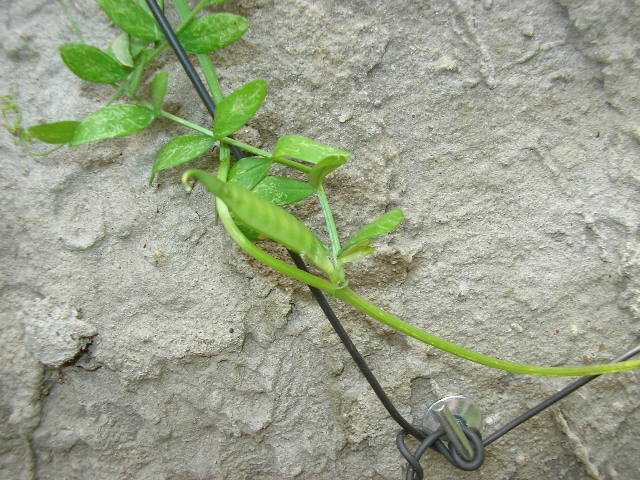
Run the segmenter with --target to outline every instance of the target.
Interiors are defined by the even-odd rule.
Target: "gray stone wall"
[[[349,269],[352,288],[411,323],[466,346],[507,359],[553,365],[609,362],[638,342],[640,331],[640,3],[636,0],[438,0],[432,1],[230,0],[222,9],[249,17],[252,26],[240,42],[214,55],[225,94],[256,77],[269,80],[268,101],[240,137],[268,150],[281,135],[296,133],[354,152],[354,158],[327,183],[339,228],[345,237],[389,208],[403,208],[408,219],[398,232],[380,241],[380,254]],[[385,414],[305,288],[257,264],[242,253],[213,221],[213,199],[199,187],[187,196],[176,171],[164,172],[152,188],[146,185],[156,151],[174,135],[187,132],[161,120],[145,133],[33,157],[26,154],[7,131],[2,131],[0,287],[0,477],[6,479],[401,479],[402,460],[393,444],[397,427]],[[491,446],[482,470],[463,474],[432,453],[424,462],[430,479],[635,479],[640,467],[639,373],[631,372],[604,377]],[[336,302],[339,315],[400,409],[417,422],[433,400],[461,392],[478,400],[490,431],[564,385],[568,380],[514,375],[476,366],[393,332]],[[79,81],[65,68],[56,51],[61,44],[78,41],[59,2],[4,0],[0,13],[3,28],[1,73],[3,94],[13,93],[26,125],[87,116],[110,98],[111,88]],[[158,62],[170,71],[170,109],[203,125],[208,118],[172,55]],[[105,48],[117,31],[92,0],[66,0],[88,43]],[[320,207],[310,199],[294,211],[323,233]],[[217,162],[211,154],[197,164],[212,169]]]

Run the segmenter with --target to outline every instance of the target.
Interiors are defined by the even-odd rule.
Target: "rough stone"
[[[640,57],[640,4],[634,0],[450,0],[385,2],[377,0],[230,0],[208,9],[247,15],[252,25],[242,40],[212,55],[225,95],[256,77],[269,80],[268,100],[240,137],[269,151],[281,135],[300,134],[354,153],[352,160],[329,177],[327,186],[342,239],[391,208],[403,208],[407,219],[398,231],[377,241],[380,253],[348,268],[352,288],[416,326],[468,347],[507,359],[554,365],[609,362],[637,343],[640,336]],[[214,221],[212,197],[199,187],[188,196],[179,181],[183,168],[161,173],[152,188],[146,185],[157,150],[174,136],[189,132],[162,119],[141,134],[31,157],[7,129],[0,130],[0,205],[0,479],[375,479],[402,478],[404,465],[394,443],[398,428],[375,398],[306,289],[247,258]],[[492,445],[481,471],[465,475],[431,452],[423,461],[428,478],[623,480],[636,478],[640,465],[639,372],[603,377]],[[58,57],[59,45],[77,42],[71,17],[88,43],[105,49],[119,32],[92,0],[59,2],[9,0],[2,5],[2,95],[13,94],[24,125],[83,118],[107,102],[113,89],[75,79]],[[400,335],[334,301],[338,315],[401,411],[418,422],[429,405],[443,396],[462,393],[475,399],[486,414],[486,431],[493,430],[567,383],[566,379],[519,376],[476,366]],[[153,67],[170,71],[167,110],[204,126],[211,123],[175,59],[168,51]],[[291,210],[324,236],[322,211],[312,198]],[[216,168],[216,150],[193,163],[200,168]],[[286,261],[282,248],[264,247]]]

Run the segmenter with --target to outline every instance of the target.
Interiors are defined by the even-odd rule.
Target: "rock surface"
[[[214,55],[225,94],[257,77],[269,80],[269,98],[243,137],[268,150],[280,135],[296,133],[354,152],[353,160],[334,174],[327,186],[343,238],[390,208],[403,208],[408,219],[399,231],[380,241],[380,253],[349,269],[351,285],[379,305],[422,328],[469,347],[508,359],[553,365],[609,362],[638,342],[640,334],[640,3],[636,0],[416,1],[230,0],[218,9],[248,16],[251,30],[236,44]],[[212,218],[213,199],[200,188],[186,196],[176,171],[162,173],[153,188],[146,185],[156,150],[183,129],[161,120],[137,136],[61,150],[47,157],[30,157],[8,131],[0,131],[3,162],[0,190],[3,214],[0,247],[0,479],[401,479],[403,464],[394,444],[397,426],[387,417],[305,288],[259,266],[239,251]],[[481,471],[461,473],[433,453],[423,461],[429,479],[634,479],[640,467],[639,372],[603,377],[492,445]],[[476,366],[397,334],[339,303],[336,310],[400,410],[417,422],[432,401],[459,392],[478,400],[490,431],[564,385],[568,380],[518,376]],[[2,5],[2,95],[13,94],[25,125],[84,117],[109,100],[111,88],[80,81],[64,67],[56,48],[78,40],[60,2],[9,1]],[[72,0],[64,2],[88,43],[105,48],[118,32],[92,0]],[[204,125],[208,119],[172,55],[157,62],[170,71],[169,95],[171,111]],[[316,202],[307,200],[295,212],[322,232],[322,214]],[[211,154],[196,164],[210,169],[216,162]]]

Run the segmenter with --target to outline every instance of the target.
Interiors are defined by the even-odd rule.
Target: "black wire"
[[[408,433],[402,429],[396,436],[396,445],[400,453],[407,461],[409,465],[406,475],[406,480],[423,480],[424,476],[424,471],[420,463],[421,458],[429,448],[433,448],[442,454],[451,463],[458,468],[469,471],[477,469],[483,464],[485,457],[485,452],[480,434],[474,429],[470,428],[462,422],[460,426],[464,434],[472,444],[474,455],[470,460],[464,460],[456,449],[446,445],[443,441],[446,436],[442,427],[433,432],[425,428],[419,427],[425,437],[413,454],[406,445],[405,441]]]
[[[539,413],[588,383],[599,377],[600,374],[582,377],[568,385],[558,392],[540,403],[523,414],[503,426],[488,436],[483,442],[484,446],[488,446],[495,441],[510,431]],[[615,362],[619,362],[627,360],[640,352],[640,345],[615,360]]]
[[[177,56],[182,66],[212,118],[215,118],[215,111],[216,107],[214,102],[189,59],[186,52],[182,46],[171,26],[158,5],[155,0],[145,0],[151,10],[159,25],[163,31],[167,40]]]
[[[402,429],[418,439],[423,440],[425,436],[424,432],[414,426],[401,415],[390,400],[365,360],[361,355],[332,309],[322,291],[314,287],[309,285],[309,288],[314,298],[321,308],[345,347],[360,370],[389,414],[398,424]],[[295,252],[289,251],[289,254],[298,268],[307,272],[308,270],[302,258]]]

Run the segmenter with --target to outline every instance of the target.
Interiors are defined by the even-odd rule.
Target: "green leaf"
[[[131,54],[134,59],[142,52],[147,48],[147,42],[136,37],[129,37],[129,43]]]
[[[183,183],[187,183],[190,177],[194,177],[205,185],[208,190],[225,202],[231,211],[243,222],[252,229],[298,253],[304,255],[313,263],[330,275],[335,269],[330,259],[330,253],[328,247],[307,227],[295,217],[282,208],[275,205],[243,187],[230,183],[225,183],[205,171],[197,170],[188,170],[183,176]]]
[[[113,22],[123,30],[132,35],[147,41],[155,41],[162,39],[162,34],[154,19],[144,11],[144,9],[131,0],[98,0],[99,4]]]
[[[262,104],[266,96],[267,90],[267,82],[262,79],[258,79],[247,84],[235,91],[230,95],[223,99],[218,105],[215,116],[214,126],[215,134],[217,139],[230,135],[246,124],[255,114]]]
[[[358,245],[354,246],[348,250],[338,256],[338,260],[343,264],[356,261],[364,258],[374,253],[375,253],[375,247],[372,247],[370,241],[364,241]]]
[[[240,160],[233,166],[229,172],[228,179],[229,183],[235,183],[251,190],[266,177],[272,165],[271,159],[269,159],[258,157],[248,157]]]
[[[249,21],[243,17],[227,13],[220,13],[201,17],[196,19],[183,30],[178,36],[187,51],[193,53],[206,53],[220,49],[236,41],[248,30]]]
[[[144,63],[139,63],[129,75],[126,84],[126,91],[129,96],[132,97],[136,94],[141,84],[145,66]]]
[[[345,252],[350,248],[365,241],[390,232],[396,229],[402,222],[405,217],[401,209],[395,209],[383,215],[373,222],[370,223],[365,226],[341,248],[340,253]]]
[[[74,121],[62,121],[58,122],[38,125],[30,127],[28,130],[32,137],[44,142],[54,144],[61,144],[68,143],[72,138],[76,129],[80,122]]]
[[[208,151],[214,145],[214,139],[208,136],[194,134],[175,137],[160,149],[157,155],[155,163],[151,174],[150,183],[158,172],[178,166],[190,161],[198,157]]]
[[[153,16],[153,14],[150,8],[145,0],[138,0],[137,3],[144,11],[147,15],[152,16]],[[164,10],[162,3],[164,2],[158,1],[158,5],[159,5],[161,10]]]
[[[92,46],[84,44],[65,44],[60,49],[61,56],[64,62],[72,72],[82,79],[97,83],[114,83],[124,79],[127,75],[127,71],[117,61],[101,50]]]
[[[129,36],[127,33],[123,32],[112,42],[110,47],[112,52],[114,56],[122,65],[133,68],[134,66],[134,62],[131,53],[129,43]]]
[[[167,90],[168,78],[168,71],[161,71],[154,77],[151,84],[152,96],[153,103],[156,113],[158,113],[163,105]]]
[[[254,187],[252,190],[255,193],[277,205],[287,205],[299,202],[311,196],[314,192],[314,188],[308,183],[289,178],[268,176]]]
[[[95,141],[104,139],[120,137],[130,135],[142,131],[154,121],[155,117],[152,112],[140,106],[128,104],[122,104],[118,105],[105,107],[91,114],[78,126],[70,143],[71,146],[76,146]]]
[[[340,156],[329,156],[320,161],[313,167],[309,173],[309,181],[316,189],[321,187],[325,177],[330,173],[342,165],[347,161],[348,157]]]
[[[277,142],[273,154],[275,158],[282,158],[286,157],[309,162],[314,164],[329,156],[342,156],[347,159],[352,156],[350,153],[328,146],[320,144],[311,139],[297,135],[290,135],[280,138]]]

